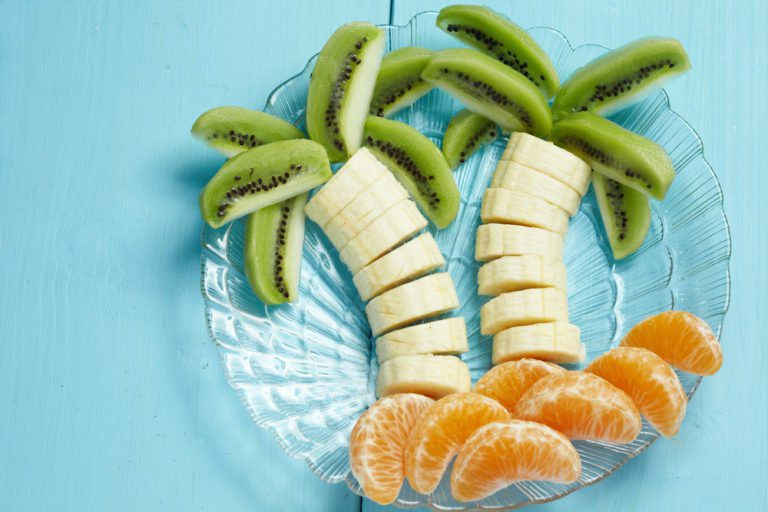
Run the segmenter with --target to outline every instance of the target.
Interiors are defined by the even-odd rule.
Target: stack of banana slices
[[[575,214],[588,187],[591,173],[589,165],[569,152],[541,139],[525,133],[513,133],[484,195],[481,210],[482,225],[478,228],[476,244],[476,259],[484,264],[478,272],[478,293],[494,297],[481,308],[481,334],[493,336],[493,364],[527,357],[547,360],[559,363],[572,363],[582,361],[586,355],[578,327],[569,323],[566,287],[566,271],[563,261],[564,236],[568,227],[569,217]]]
[[[376,348],[380,366],[377,381],[377,396],[403,392],[419,393],[437,398],[456,392],[470,391],[470,377],[468,367],[455,355],[468,351],[466,327],[463,318],[454,317],[416,323],[446,314],[460,306],[454,284],[447,272],[431,273],[444,265],[445,261],[432,235],[427,232],[416,236],[428,223],[405,189],[385,166],[368,149],[360,148],[344,165],[308,202],[305,209],[307,216],[321,227],[353,275],[353,281],[363,300],[368,302],[366,311],[373,334],[377,337]]]

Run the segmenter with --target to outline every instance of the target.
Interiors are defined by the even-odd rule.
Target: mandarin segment
[[[493,399],[502,404],[511,414],[520,398],[538,379],[553,373],[566,371],[562,368],[554,364],[534,359],[525,358],[520,360],[503,363],[492,368],[476,382],[474,389],[475,392]]]

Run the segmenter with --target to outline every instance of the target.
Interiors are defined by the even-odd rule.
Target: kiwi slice
[[[297,128],[288,122],[275,116],[261,112],[239,107],[224,106],[212,109],[201,115],[195,122],[191,130],[193,136],[203,141],[211,147],[230,157],[249,149],[269,143],[281,140],[298,139],[304,138],[304,134]]]
[[[650,226],[651,216],[651,210],[647,196],[618,182],[597,173],[593,173],[592,182],[605,230],[615,259],[619,260],[633,253],[641,246],[647,235]]]
[[[254,292],[266,304],[277,304],[294,301],[298,296],[298,286],[304,237],[305,219],[304,206],[307,200],[308,191],[297,196],[260,209],[249,216],[246,226],[245,239],[245,269],[248,280]]]
[[[275,142],[251,149],[237,155],[228,160],[208,183],[200,194],[199,204],[203,219],[213,228],[217,228],[231,221],[269,205],[274,204],[307,191],[328,180],[332,174],[325,149],[317,143],[307,140],[288,140]]]
[[[603,114],[611,113],[636,100],[668,79],[689,70],[691,66],[688,56],[680,42],[670,38],[649,37],[636,40],[626,45],[595,59],[573,73],[557,93],[553,105],[553,111],[557,114],[585,111],[592,111]]]
[[[524,131],[543,138],[550,132],[552,120],[550,108],[541,92],[527,79],[506,65],[478,51],[466,49],[450,49],[436,52],[423,71],[422,78],[440,88],[464,104],[470,110],[491,119],[504,129],[510,131]]]
[[[306,111],[306,123],[310,138],[325,146],[331,162],[342,162],[360,147],[364,122],[367,117],[386,38],[382,30],[366,22],[354,22],[342,26],[334,32],[319,54],[310,81]]]
[[[388,54],[382,60],[370,106],[370,115],[389,116],[413,103],[431,90],[433,86],[421,79],[420,75],[433,53],[429,50],[417,47],[403,47]]]
[[[499,132],[497,125],[492,121],[480,115],[465,109],[455,115],[449,123],[444,135],[442,148],[444,156],[451,168],[455,168],[464,162],[472,154],[483,145],[496,140]]]
[[[487,7],[472,5],[454,5],[443,8],[439,13],[436,24],[441,29],[453,35],[460,40],[491,56],[520,73],[533,83],[543,94],[546,98],[552,97],[559,88],[559,79],[551,59],[529,34],[524,29],[500,14]]]
[[[591,112],[582,112],[570,115],[555,123],[550,137],[553,142],[586,161],[593,170],[634,189],[660,200],[664,198],[675,176],[675,172],[671,160],[663,148],[651,141]]]
[[[412,127],[400,122],[370,115],[364,126],[364,144],[380,161],[384,163],[409,192],[426,216],[440,229],[449,225],[457,215],[460,202],[459,191],[449,166],[440,150],[427,138]]]

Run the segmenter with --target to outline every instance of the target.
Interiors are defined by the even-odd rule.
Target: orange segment
[[[721,347],[715,335],[704,320],[690,313],[682,311],[668,311],[648,318],[635,325],[621,342],[621,346],[641,347],[650,350],[658,355],[668,363],[684,371],[705,376],[714,374],[720,369],[723,357]]]
[[[488,424],[475,431],[460,450],[451,472],[451,491],[455,500],[464,502],[480,500],[517,481],[524,480],[542,480],[563,483],[574,483],[581,475],[581,462],[576,449],[564,435],[544,425],[527,421],[511,420]]]
[[[520,397],[537,381],[541,378],[552,373],[565,371],[561,367],[554,364],[534,359],[523,358],[517,361],[506,362],[495,366],[475,383],[475,392],[491,398],[502,404],[508,411],[513,412]]]
[[[630,397],[625,393],[605,380],[593,374],[573,371],[563,371],[541,378],[521,397],[515,409],[514,416],[520,419],[543,423],[561,432],[571,439],[578,440],[593,440],[617,443],[628,443],[635,439],[641,430],[641,418],[637,408]]]
[[[478,428],[491,422],[511,419],[509,414],[501,404],[487,397],[473,393],[456,393],[436,401],[417,422],[410,434],[405,459],[405,473],[411,486],[419,493],[428,494],[435,490],[453,457],[459,450],[469,436]]]
[[[351,471],[360,484],[368,497],[375,502],[383,505],[392,503],[397,498],[404,479],[404,456],[409,434],[418,418],[422,416],[435,401],[419,394],[404,393],[390,395],[375,402],[357,421],[352,431],[349,444]]]

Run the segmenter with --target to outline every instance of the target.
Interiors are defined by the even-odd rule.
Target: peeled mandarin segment
[[[581,474],[581,462],[577,451],[566,437],[553,429],[541,424],[525,421],[511,420],[488,424],[475,431],[464,444],[455,461],[451,475],[451,491],[454,498],[462,502],[481,500],[517,481],[526,480],[548,481],[567,484],[577,481]]]
[[[628,443],[634,440],[640,432],[642,426],[640,414],[633,401],[627,394],[600,377],[590,373],[568,371],[553,374],[540,379],[521,397],[515,408],[514,417],[547,425],[561,432],[572,440],[590,440],[617,443]]]
[[[411,486],[419,493],[428,494],[436,489],[451,460],[471,434],[478,428],[491,422],[509,420],[509,414],[501,404],[487,397],[472,393],[457,393],[446,397],[434,403],[429,409],[417,422],[410,434],[405,461],[405,473]]]
[[[593,361],[585,370],[603,378],[629,395],[652,426],[658,430],[660,434],[666,437],[672,437],[677,434],[686,412],[687,397],[674,371],[663,359],[646,349],[630,347],[617,347]]]
[[[389,396],[378,400],[358,419],[351,433],[349,448],[351,470],[368,497],[377,503],[384,505],[394,502],[398,495],[404,479],[403,460],[409,434],[417,419],[435,402],[431,399],[417,394],[404,393]]]
[[[502,404],[508,411],[513,412],[516,405],[521,396],[539,379],[550,374],[564,371],[564,369],[554,364],[534,359],[519,359],[521,360],[503,363],[492,368],[476,382],[474,389],[475,392],[493,399]]]
[[[646,319],[635,325],[619,345],[645,348],[655,353],[668,363],[684,371],[705,376],[715,374],[722,365],[722,350],[717,338],[705,321],[693,314],[682,311],[667,311]]]

